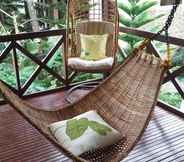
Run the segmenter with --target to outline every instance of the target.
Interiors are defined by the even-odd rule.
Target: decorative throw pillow
[[[80,34],[81,44],[81,56],[79,56],[83,59],[88,60],[97,60],[102,59],[106,57],[106,46],[108,35],[109,34],[99,35],[90,35]]]
[[[118,131],[113,128],[108,124],[98,115],[96,111],[90,111],[75,117],[71,119],[58,122],[51,124],[49,127],[52,133],[60,144],[65,148],[67,149],[75,155],[77,156],[85,152],[99,148],[105,147],[115,143],[121,139],[122,139],[122,137]]]

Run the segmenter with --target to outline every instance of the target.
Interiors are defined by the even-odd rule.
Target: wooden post
[[[68,56],[69,40],[69,35],[68,37],[69,33],[70,28],[69,30],[70,27],[69,22],[70,11],[69,13],[70,1],[71,0],[68,0],[67,3],[67,14],[66,12],[67,16],[66,14],[67,19],[66,20],[67,28],[64,35],[63,34],[64,40],[64,47],[63,45],[64,50],[62,56],[64,64],[65,76],[65,82],[67,86],[69,81],[68,77],[69,73],[68,75]]]
[[[13,42],[13,47],[12,60],[14,68],[16,79],[16,81],[18,92],[19,97],[21,95],[20,91],[21,93],[21,88],[20,77],[19,70],[18,61],[16,49],[15,44],[15,42]]]

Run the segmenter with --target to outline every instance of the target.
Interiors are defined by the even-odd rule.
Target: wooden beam
[[[78,73],[75,71],[71,73],[68,78],[68,82],[71,83]]]
[[[120,27],[120,32],[121,32],[134,35],[139,36],[145,38],[152,38],[156,33],[149,32],[140,30],[141,29],[128,28]],[[169,36],[169,43],[174,45],[183,46],[184,46],[184,39],[182,39],[174,37]],[[154,40],[166,43],[167,42],[167,38],[163,35],[161,35],[155,38],[154,39]]]
[[[0,62],[2,62],[2,61],[8,54],[12,49],[14,44],[13,43],[13,42],[9,43],[8,45],[3,51],[0,56]]]
[[[28,57],[42,68],[47,71],[47,72],[51,74],[60,81],[64,83],[65,83],[65,80],[61,77],[63,76],[61,76],[45,64],[41,61],[35,56],[29,53],[29,51],[28,51],[24,48],[21,46],[16,42],[16,48],[21,51],[24,55]]]
[[[168,82],[171,78],[175,78],[183,73],[184,73],[184,66],[181,67],[173,72],[171,73],[170,74],[170,75],[165,78],[163,83],[164,83]]]
[[[56,30],[50,30],[38,32],[32,32],[26,33],[14,34],[10,35],[0,36],[0,42],[7,42],[20,40],[29,39],[40,38],[44,37],[51,36],[65,35],[66,33],[66,29],[60,29]],[[127,34],[131,34],[142,37],[147,38],[152,38],[155,34],[155,33],[144,31],[139,29],[120,27],[120,32],[127,33]],[[180,46],[184,46],[184,40],[179,38],[169,36],[169,42],[172,44]],[[161,35],[156,38],[153,39],[155,40],[166,43],[167,41],[166,37],[163,35]]]
[[[180,111],[181,110],[177,109],[174,107],[164,102],[159,100],[157,103],[157,107],[158,106],[166,110],[167,111],[169,111],[183,118],[184,118],[184,112]]]
[[[69,53],[68,46],[69,48],[68,41],[65,39],[70,39],[66,37],[68,36],[64,35],[63,38],[64,36],[64,43],[62,44],[64,44],[62,48],[64,49],[64,52],[61,57],[63,58],[64,68],[64,74],[65,76],[64,77],[67,85],[69,82],[69,78],[68,80],[69,75],[68,77],[69,74],[68,69],[69,71],[68,66],[68,51]]]
[[[18,92],[19,97],[21,95],[20,91],[21,93],[21,86],[20,79],[19,68],[17,54],[15,46],[15,42],[12,43],[14,44],[13,47],[12,60],[14,68],[16,80],[16,81]]]
[[[21,40],[30,39],[40,38],[44,37],[57,36],[65,35],[66,33],[66,29],[60,29],[56,30],[50,30],[38,32],[30,32],[26,33],[14,34],[2,36],[0,36],[0,40],[1,44],[3,42],[8,42]]]
[[[171,78],[170,82],[171,81],[172,82],[176,89],[183,99],[184,99],[184,90],[181,86],[179,82],[176,78]],[[169,73],[169,72],[168,71],[168,73]]]

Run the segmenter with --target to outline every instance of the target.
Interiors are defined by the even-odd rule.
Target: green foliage
[[[154,21],[163,16],[162,14],[159,14],[155,16],[151,15],[150,16],[149,9],[157,4],[157,1],[153,0],[128,0],[128,2],[123,2],[123,1],[118,4],[120,11],[121,15],[120,20],[120,25],[122,26],[135,28],[139,28],[153,21]],[[120,39],[121,39],[128,42],[131,46],[133,48],[136,43],[142,40],[140,37],[135,36],[128,34],[122,34],[121,36],[120,34]]]
[[[97,73],[80,73],[80,75],[76,76],[74,80],[74,82],[87,81],[85,80],[94,79],[101,79],[103,76],[103,74]]]
[[[181,96],[176,92],[177,93],[171,92],[173,93],[169,92],[163,92],[161,91],[159,98],[163,101],[177,108],[181,108],[180,107],[182,100]]]
[[[38,53],[39,49],[37,43],[35,41],[31,40],[28,40],[24,42],[24,46],[30,53],[34,54]]]
[[[184,48],[180,48],[174,52],[172,59],[172,65],[175,66],[180,66],[184,64]]]
[[[6,47],[4,43],[0,43],[0,52],[2,52],[5,48]]]
[[[24,6],[24,0],[1,0],[0,3],[1,8],[7,11],[9,11],[9,13],[15,12],[19,12],[18,9],[19,8],[23,8]]]
[[[66,134],[71,138],[69,139],[74,140],[82,136],[83,134],[88,128],[89,127],[93,130],[100,135],[105,136],[108,134],[106,133],[113,131],[109,127],[103,124],[99,123],[95,121],[91,121],[86,118],[83,118],[79,119],[74,119],[67,121],[66,132]]]
[[[18,18],[18,22],[24,22],[26,15],[22,13],[22,10],[24,10],[25,6],[24,0],[1,0],[0,3],[0,9],[2,9],[6,12],[11,15],[15,14]],[[3,24],[5,28],[6,26],[6,30],[10,30],[10,31],[14,28],[13,26],[13,22],[11,18],[10,18],[6,15],[1,12],[0,11],[1,21]]]
[[[5,62],[4,60],[4,62],[0,64],[0,74],[1,80],[2,80],[8,83],[9,85],[14,86],[16,85],[16,82],[14,73],[13,68],[11,63],[8,63],[10,62],[6,60]]]

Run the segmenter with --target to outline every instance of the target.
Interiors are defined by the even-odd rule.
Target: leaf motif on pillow
[[[86,118],[82,118],[78,120],[76,119],[74,119],[67,121],[66,132],[66,134],[71,138],[69,139],[74,140],[78,138],[83,135],[83,134],[88,127],[88,119]]]
[[[89,56],[90,54],[90,52],[85,49],[82,48],[81,51],[82,54],[86,56]]]
[[[88,124],[89,122],[89,127],[99,134],[103,136],[106,136],[108,132],[111,132],[112,130],[112,129],[105,125],[97,122],[95,121],[89,121]]]
[[[90,52],[86,51],[85,50],[85,55],[88,56],[90,55]]]
[[[93,130],[100,135],[105,136],[107,135],[107,133],[112,131],[112,129],[105,125],[97,122],[95,121],[90,121],[86,118],[83,118],[79,119],[74,119],[67,121],[66,128],[66,133],[72,141],[73,140],[74,140],[82,136],[86,130],[87,130],[88,126]]]

